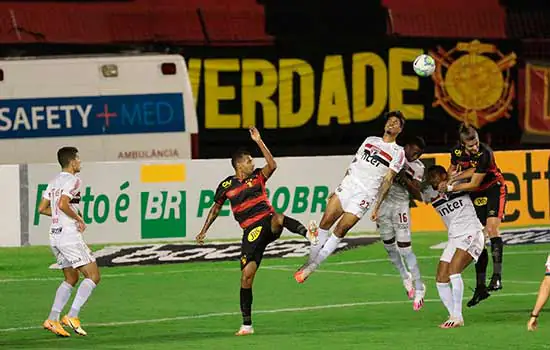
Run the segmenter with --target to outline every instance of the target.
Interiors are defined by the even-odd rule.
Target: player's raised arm
[[[262,153],[265,159],[267,164],[262,168],[262,172],[266,179],[270,177],[276,169],[277,165],[271,153],[263,141],[259,132],[256,127],[251,127],[249,129],[252,140],[256,142]]]

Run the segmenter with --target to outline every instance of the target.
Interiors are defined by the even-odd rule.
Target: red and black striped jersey
[[[498,182],[502,184],[506,183],[503,176],[495,161],[494,153],[490,147],[484,143],[480,143],[478,153],[473,155],[467,154],[463,146],[459,145],[454,147],[451,152],[451,163],[454,165],[459,167],[461,171],[471,168],[476,168],[475,172],[481,174],[485,174],[480,186],[476,191],[483,191]]]
[[[214,200],[217,204],[222,205],[228,198],[231,204],[231,208],[235,218],[242,228],[244,229],[274,212],[274,210],[268,199],[265,187],[267,179],[258,167],[248,178],[242,180],[233,175],[228,177],[221,182],[217,189]]]

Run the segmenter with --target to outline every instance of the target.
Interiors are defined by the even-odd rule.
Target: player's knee
[[[76,276],[65,276],[65,282],[69,284],[74,287],[77,283],[79,279],[79,275],[77,273]]]
[[[449,283],[450,281],[449,273],[447,272],[438,271],[438,272],[436,276],[436,282],[439,283]]]
[[[406,257],[412,254],[413,254],[412,248],[410,244],[410,242],[408,246],[401,246],[399,243],[401,242],[398,242],[398,249],[399,253],[402,257]]]
[[[492,238],[493,237],[498,237],[499,235],[499,230],[497,225],[492,224],[488,224],[485,229],[486,229],[487,235]]]
[[[243,272],[241,276],[241,287],[244,288],[251,288],[252,286],[253,279],[253,275],[248,274],[244,272]]]
[[[395,238],[391,238],[393,239],[385,240],[383,242],[385,250],[389,253],[397,251],[397,247],[395,243]]]

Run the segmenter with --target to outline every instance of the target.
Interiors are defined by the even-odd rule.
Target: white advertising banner
[[[0,202],[0,221],[2,224],[2,228],[0,231],[0,246],[21,246],[21,223],[20,200],[20,190],[19,165],[0,165],[0,193],[2,193],[2,199]]]
[[[229,159],[217,160],[194,160],[170,162],[134,162],[84,163],[81,175],[83,183],[80,208],[88,227],[84,235],[87,243],[126,243],[156,240],[193,240],[200,230],[213,202],[215,190],[220,182],[233,173]],[[351,156],[335,156],[331,157],[305,157],[277,158],[278,168],[267,184],[268,195],[276,211],[294,217],[305,225],[311,218],[319,221],[326,206],[326,198],[341,180],[350,161]],[[36,208],[49,180],[60,170],[56,164],[32,164],[28,166],[29,182],[29,240],[32,245],[48,244],[48,232],[49,218],[39,215]],[[234,219],[227,201],[219,216],[208,232],[208,239],[240,239],[242,231]],[[366,215],[353,230],[357,232],[374,231],[375,225]],[[258,160],[257,166],[263,165],[263,160]]]

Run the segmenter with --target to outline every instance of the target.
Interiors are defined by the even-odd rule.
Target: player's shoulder
[[[425,166],[423,162],[419,159],[413,160],[415,161],[410,162],[406,160],[407,163],[413,170],[418,171],[423,171],[425,170]]]
[[[494,152],[490,146],[484,143],[480,142],[479,151],[479,153],[488,152],[486,153],[492,154]]]
[[[460,143],[456,143],[451,149],[451,155],[455,157],[460,157],[464,155],[465,151],[463,147]]]
[[[235,176],[231,175],[229,176],[228,176],[221,181],[220,182],[218,186],[218,187],[226,189],[227,188],[231,187],[231,186],[233,182],[234,177]]]

